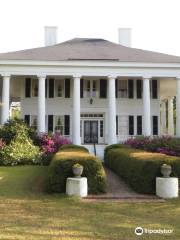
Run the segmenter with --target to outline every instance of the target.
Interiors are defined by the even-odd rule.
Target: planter
[[[73,173],[76,178],[80,178],[83,172],[83,166],[79,164],[74,164],[76,165],[73,165],[72,169]]]
[[[167,178],[170,177],[171,171],[172,173],[172,169],[171,165],[165,164],[164,163],[161,167],[161,172],[163,176],[163,177]]]

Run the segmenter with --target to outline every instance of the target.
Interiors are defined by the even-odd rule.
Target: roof
[[[52,46],[37,48],[30,49],[0,54],[0,60],[32,60],[36,61],[40,60],[45,61],[82,60],[107,60],[123,62],[135,62],[158,63],[180,63],[180,57],[161,53],[127,47],[103,39],[79,38],[74,38],[74,39],[61,43]]]

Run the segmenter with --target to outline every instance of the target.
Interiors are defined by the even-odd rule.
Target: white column
[[[107,82],[108,80],[108,144],[115,144],[117,142],[116,133],[116,105],[115,88],[115,77],[113,76],[109,76]]]
[[[177,89],[176,104],[176,133],[177,137],[180,137],[180,77],[177,77],[176,79],[177,85]]]
[[[167,133],[166,128],[166,103],[167,102],[163,101],[161,103],[161,133],[162,135]]]
[[[38,132],[41,133],[46,131],[45,124],[45,82],[46,76],[38,76]]]
[[[80,130],[80,76],[78,75],[73,77],[74,82],[73,91],[73,134],[72,132],[73,138],[73,144],[81,145]]]
[[[143,78],[143,135],[146,136],[150,136],[151,134],[151,122],[150,105],[150,79],[148,78]]]
[[[10,97],[10,76],[3,76],[2,94],[2,103],[1,120],[1,124],[4,124],[9,118],[9,109],[10,105],[9,107]]]
[[[174,133],[174,120],[173,105],[173,98],[168,98],[168,135],[172,135],[173,137]]]

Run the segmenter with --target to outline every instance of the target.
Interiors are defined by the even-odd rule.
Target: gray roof
[[[30,49],[0,54],[0,60],[34,60],[51,61],[74,60],[110,60],[122,62],[136,62],[159,63],[180,63],[180,57],[150,51],[132,48],[127,47],[102,39],[80,38],[76,38],[71,40],[58,44],[52,46],[37,48]]]

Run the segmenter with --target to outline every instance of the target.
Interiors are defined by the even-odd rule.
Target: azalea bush
[[[124,144],[127,145],[131,146],[133,148],[140,149],[153,152],[157,152],[162,153],[167,155],[176,156],[180,156],[180,138],[175,138],[168,136],[162,136],[160,137],[153,137],[155,138],[149,137],[143,137],[131,138],[125,141]]]
[[[53,154],[57,152],[61,146],[71,143],[69,139],[61,136],[60,133],[56,132],[56,133],[52,135],[46,134],[48,133],[43,133],[37,136],[36,143],[40,148],[42,152],[42,160],[43,164],[48,165],[52,158]]]

